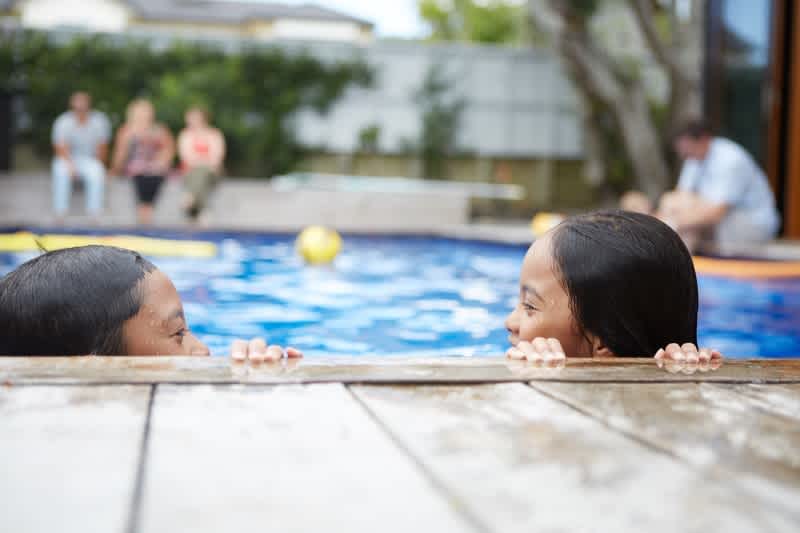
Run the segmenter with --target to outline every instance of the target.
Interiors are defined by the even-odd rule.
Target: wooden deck
[[[316,359],[260,366],[234,365],[224,358],[0,358],[0,532],[209,532],[316,531],[349,532],[633,532],[800,531],[800,360],[726,361],[718,370],[704,372],[691,368],[658,369],[652,360],[570,360],[565,368],[547,368],[501,359]]]

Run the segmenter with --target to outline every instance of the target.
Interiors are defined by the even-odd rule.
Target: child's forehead
[[[166,319],[174,314],[176,310],[182,308],[182,303],[179,295],[174,285],[168,276],[159,270],[154,270],[146,275],[141,281],[142,287],[142,306]]]
[[[533,263],[547,264],[549,266],[552,261],[551,247],[552,233],[548,232],[537,238],[535,242],[530,246],[525,256],[524,263],[527,265]]]

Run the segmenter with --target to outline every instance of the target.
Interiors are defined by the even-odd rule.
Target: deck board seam
[[[797,423],[800,419],[800,415],[797,417],[792,417],[775,410],[767,408],[763,405],[753,403],[757,400],[749,395],[736,389],[726,385],[750,385],[750,383],[730,384],[710,383],[704,385],[709,385],[718,391],[723,392],[729,397],[748,402],[750,408],[761,413],[762,415],[770,417],[785,423]]]
[[[144,478],[146,474],[147,460],[149,446],[151,422],[154,404],[157,388],[157,384],[150,384],[150,390],[147,407],[145,421],[139,448],[139,457],[134,485],[134,490],[131,499],[128,517],[125,530],[126,533],[137,533],[139,529],[144,487]]]
[[[536,391],[598,422],[606,428],[631,440],[655,452],[671,458],[681,465],[696,472],[697,465],[668,448],[659,445],[635,433],[616,426],[584,409],[549,392],[536,387],[534,383],[530,382],[526,384]],[[719,465],[706,472],[706,478],[710,474],[718,483],[731,482],[742,495],[751,496],[756,496],[752,489],[741,483],[737,471],[725,465]],[[764,502],[771,508],[780,513],[791,515],[791,510],[773,502]]]
[[[446,484],[437,477],[426,465],[423,460],[419,457],[403,442],[399,436],[390,429],[361,397],[352,390],[350,384],[342,384],[354,400],[400,452],[407,457],[433,488],[437,492],[441,494],[447,505],[451,509],[464,520],[467,524],[480,533],[492,533],[492,529],[480,518],[471,511],[467,503],[449,489]]]
[[[668,448],[661,447],[633,432],[628,431],[613,425],[601,418],[575,404],[566,401],[562,398],[536,386],[535,382],[528,382],[527,386],[539,393],[566,406],[571,409],[599,423],[606,428],[629,439],[646,448],[657,453],[667,456],[692,469],[693,465],[677,454]]]

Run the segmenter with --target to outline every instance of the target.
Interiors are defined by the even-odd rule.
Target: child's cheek
[[[535,313],[531,314],[523,313],[520,322],[520,333],[519,331],[520,340],[531,341],[535,338],[541,336],[539,332],[541,329],[541,318],[539,313]]]

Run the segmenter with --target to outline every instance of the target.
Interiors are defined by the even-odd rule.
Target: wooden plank
[[[400,442],[478,517],[486,530],[501,532],[564,531],[662,532],[755,531],[797,531],[794,525],[764,509],[763,502],[693,470],[675,459],[657,452],[603,426],[597,421],[520,383],[463,387],[353,386],[353,390]]]
[[[745,395],[750,398],[750,405],[771,413],[776,413],[800,422],[800,385],[796,384],[784,385],[769,385],[747,384],[745,385],[732,385],[728,386],[737,393]]]
[[[534,387],[594,416],[610,426],[678,456],[688,462],[701,474],[728,471],[730,478],[753,494],[771,502],[773,508],[800,524],[800,507],[796,506],[800,495],[800,426],[795,419],[776,414],[768,414],[757,408],[759,401],[721,385],[695,384],[598,384],[536,383]]]
[[[119,386],[115,387],[0,387],[0,532],[121,532],[126,530],[134,488],[148,405],[150,386]]]
[[[260,365],[256,367],[234,364],[226,357],[88,357],[0,357],[0,383],[27,384],[186,383],[190,384],[213,383],[263,383],[267,384],[344,382],[349,383],[479,383],[527,381],[606,382],[694,382],[699,381],[752,383],[800,383],[800,359],[763,359],[726,361],[718,370],[705,373],[671,373],[658,367],[652,358],[568,359],[565,368],[556,369],[521,361],[512,361],[502,357],[432,357],[428,358],[382,357],[308,357],[302,360]]]
[[[342,385],[327,385],[264,387],[223,386],[163,386],[158,387],[154,402],[146,466],[143,506],[140,517],[141,531],[244,532],[282,531],[409,532],[423,524],[432,531],[471,531],[468,525],[407,457],[374,422]]]

